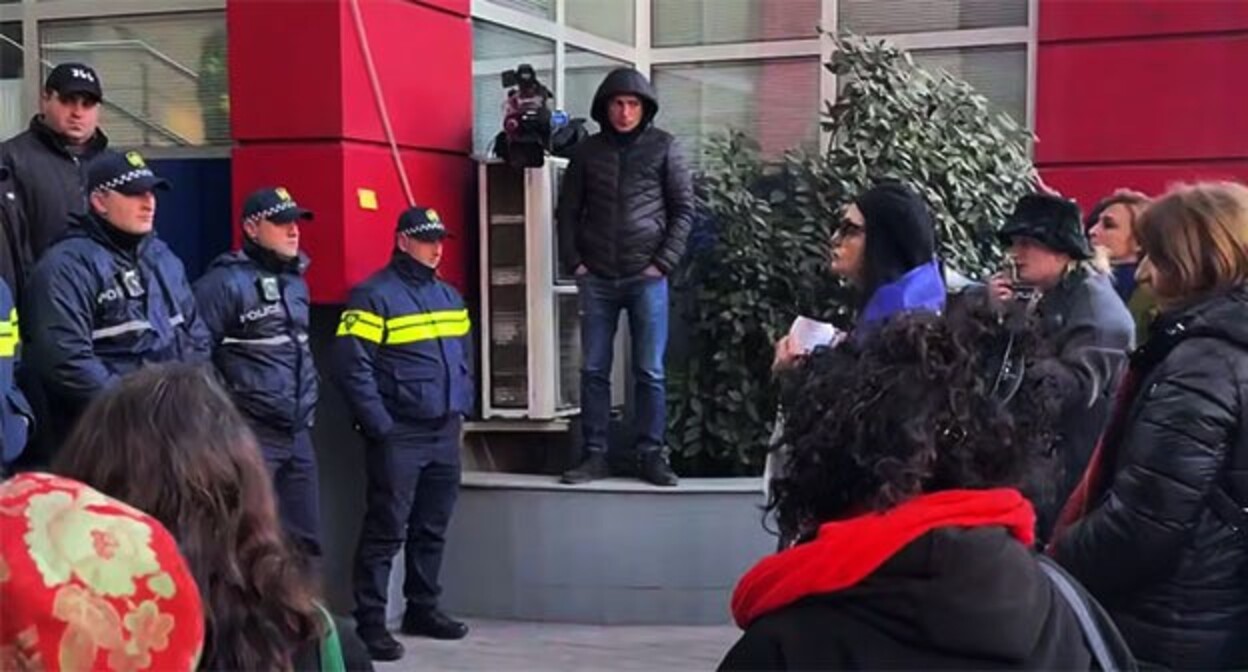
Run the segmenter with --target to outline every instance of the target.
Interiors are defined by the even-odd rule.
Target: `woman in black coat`
[[[1055,538],[1054,556],[1105,605],[1141,662],[1175,668],[1248,669],[1248,501],[1248,248],[1248,188],[1237,184],[1206,184],[1175,189],[1145,212],[1137,227],[1161,311],[1146,345],[1134,354],[1109,427],[1080,485],[1066,507]]]
[[[983,300],[966,300],[944,317],[916,312],[890,320],[871,338],[811,354],[789,413],[785,434],[793,454],[773,484],[768,506],[782,530],[799,538],[797,545],[762,560],[740,580],[732,600],[734,618],[746,632],[722,662],[721,669],[1091,669],[1092,657],[1070,603],[1064,600],[1033,553],[1035,512],[1017,489],[1033,456],[1047,448],[1056,411],[1051,378],[1037,375],[1031,364],[1037,338],[1030,330],[1012,327]],[[1119,659],[1129,667],[1130,655],[1118,648]]]

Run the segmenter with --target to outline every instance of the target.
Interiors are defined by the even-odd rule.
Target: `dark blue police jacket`
[[[303,277],[309,263],[306,255],[287,261],[248,240],[242,250],[221,255],[211,264],[207,273],[194,284],[194,292],[202,317],[212,339],[214,364],[240,410],[261,428],[293,433],[312,427],[318,395],[318,378],[309,342],[309,289]]]
[[[29,431],[33,422],[33,414],[27,399],[15,383],[15,372],[20,362],[20,341],[18,314],[9,286],[0,280],[0,394],[4,395],[0,403],[0,463],[7,464],[13,462],[22,452],[25,447]]]
[[[332,350],[332,372],[365,436],[377,441],[387,437],[395,423],[417,424],[457,414],[470,414],[474,399],[469,315],[460,296],[453,288],[436,278],[433,270],[396,251],[390,263],[351,291],[346,309],[342,314]]]
[[[121,236],[105,229],[112,226],[92,214],[75,217],[69,228],[36,264],[23,301],[24,333],[27,339],[26,361],[33,369],[50,407],[47,423],[56,423],[62,432],[96,394],[145,364],[174,361],[203,362],[209,357],[208,334],[201,320],[182,263],[154,233],[142,237],[136,245],[123,245]]]

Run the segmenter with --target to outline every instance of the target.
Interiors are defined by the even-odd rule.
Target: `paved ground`
[[[460,642],[441,642],[397,635],[407,648],[407,657],[396,663],[377,663],[377,672],[403,672],[421,670],[537,671],[558,670],[590,670],[597,672],[620,670],[713,670],[740,633],[734,626],[691,627],[647,626],[598,626],[469,620],[472,630],[468,638]]]

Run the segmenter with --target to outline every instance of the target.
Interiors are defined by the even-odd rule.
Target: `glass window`
[[[821,14],[820,0],[653,0],[652,17],[652,44],[657,47],[811,38],[816,36]]]
[[[910,53],[917,65],[930,69],[942,69],[954,76],[967,82],[990,101],[996,109],[1009,115],[1021,126],[1026,126],[1027,81],[1026,45],[1019,45],[915,51]]]
[[[0,139],[6,139],[23,130],[32,111],[23,107],[23,70],[24,56],[22,48],[22,31],[20,22],[0,22]]]
[[[593,97],[598,87],[609,72],[618,67],[630,67],[631,64],[577,48],[568,47],[566,53],[564,110],[573,118],[582,117],[589,120]],[[592,132],[597,131],[598,125],[591,120],[586,128]]]
[[[489,0],[491,3],[536,16],[553,20],[555,17],[555,0]]]
[[[474,152],[481,155],[489,154],[495,136],[502,128],[503,106],[507,90],[502,85],[501,73],[523,63],[532,65],[540,81],[554,92],[553,66],[555,46],[553,41],[537,37],[481,21],[473,21]]]
[[[631,45],[635,43],[635,16],[636,4],[630,0],[565,0],[566,22],[568,26],[622,43]]]
[[[838,0],[838,29],[864,35],[878,35],[1019,26],[1026,26],[1028,21],[1028,0]]]
[[[187,146],[229,144],[228,89],[225,12],[207,12],[149,16],[114,17],[43,23],[40,27],[40,51],[45,62],[81,61],[92,65],[100,74],[105,96],[101,125],[110,136],[110,143],[119,146]]]
[[[705,139],[714,133],[732,129],[740,130],[757,140],[765,157],[778,158],[786,150],[804,146],[814,147],[818,137],[819,81],[821,68],[817,58],[802,58],[746,62],[666,65],[654,67],[654,82],[661,102],[657,125],[681,137],[685,151],[695,165],[700,163]]]

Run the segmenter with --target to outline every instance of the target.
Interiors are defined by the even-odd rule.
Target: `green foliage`
[[[770,374],[773,345],[798,314],[844,324],[852,317],[851,292],[827,273],[826,262],[830,230],[847,201],[880,178],[903,179],[926,198],[936,218],[942,257],[949,268],[974,278],[986,276],[999,264],[1001,253],[994,234],[1020,196],[1034,189],[1034,170],[1028,153],[1031,136],[1007,116],[993,112],[987,100],[945,72],[930,73],[915,66],[909,55],[885,43],[851,37],[829,38],[837,43],[831,62],[825,64],[843,86],[839,102],[826,105],[822,124],[829,144],[816,156],[790,151],[779,164],[764,162],[755,144],[737,131],[710,140],[698,186],[701,211],[710,231],[695,232],[691,261],[675,280],[685,300],[681,312],[688,329],[688,356],[673,365],[669,377],[669,436],[675,461],[684,474],[715,475],[758,474],[774,419],[777,391]]]

